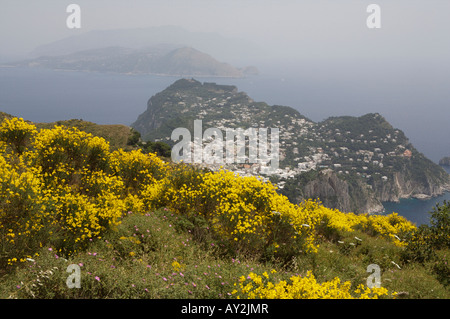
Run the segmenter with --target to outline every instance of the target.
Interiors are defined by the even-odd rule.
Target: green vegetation
[[[36,123],[36,127],[39,129],[52,129],[55,125],[69,127],[73,127],[85,132],[92,134],[96,136],[101,137],[108,141],[112,150],[123,149],[132,150],[138,142],[134,140],[135,138],[135,131],[128,127],[124,125],[101,125],[87,121],[79,119],[73,119],[71,120],[59,121],[52,123]]]
[[[232,256],[223,254],[221,243],[215,240],[210,225],[205,221],[198,220],[194,225],[186,216],[175,214],[165,208],[142,215],[130,212],[117,229],[89,243],[85,250],[66,259],[48,246],[39,250],[39,256],[29,260],[13,272],[1,278],[0,298],[212,298],[233,298],[234,285],[243,274],[277,271],[277,278],[286,279],[294,275],[306,276],[306,270],[311,270],[318,281],[323,282],[339,277],[343,281],[350,281],[355,289],[357,283],[364,283],[369,275],[366,267],[372,263],[381,266],[381,286],[398,293],[398,298],[449,298],[449,257],[450,249],[430,244],[435,256],[423,262],[408,260],[404,257],[413,249],[397,247],[388,240],[361,232],[323,234],[318,252],[311,255],[298,255],[287,264],[281,264],[276,261],[261,263],[249,255]],[[66,270],[70,264],[81,265],[81,288],[68,289],[66,282],[69,275]],[[445,210],[448,219],[449,205],[441,207],[441,211]],[[437,231],[436,226],[430,226],[431,231]]]
[[[251,284],[262,285],[261,276],[271,280],[266,286],[281,285],[283,281],[292,282],[285,290],[305,289],[314,297],[338,296],[342,291],[346,297],[449,298],[448,265],[450,208],[448,203],[434,208],[431,226],[417,228],[398,215],[376,216],[347,214],[326,208],[312,200],[295,205],[275,192],[272,185],[251,177],[243,178],[226,171],[212,172],[187,165],[166,163],[153,154],[143,154],[140,150],[124,151],[111,151],[105,140],[74,128],[59,127],[38,130],[31,124],[19,119],[4,120],[0,127],[0,298],[230,298],[259,296]],[[382,291],[361,291],[360,286],[366,284],[369,264],[377,264],[381,269]],[[66,284],[68,265],[79,265],[81,272],[81,287],[69,289]],[[277,291],[270,288],[259,292],[264,296],[271,296]]]

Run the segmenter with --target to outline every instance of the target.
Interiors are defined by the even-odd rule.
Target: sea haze
[[[53,122],[59,120],[71,119],[75,118],[94,122],[100,124],[122,124],[129,125],[136,120],[137,116],[145,110],[148,99],[154,94],[164,89],[177,79],[168,77],[132,76],[83,72],[61,71],[56,71],[44,69],[22,68],[0,68],[0,110],[25,119],[37,122]]]
[[[355,61],[333,61],[316,64],[306,61],[304,65],[258,65],[261,75],[241,79],[237,78],[199,78],[197,80],[235,85],[256,101],[264,101],[270,104],[287,105],[296,109],[302,114],[315,121],[320,121],[330,116],[350,115],[359,116],[368,113],[380,113],[395,127],[403,130],[417,149],[437,163],[441,157],[450,155],[450,127],[447,122],[450,117],[450,91],[445,87],[450,81],[450,72],[434,72],[435,68],[428,66],[427,71],[411,70],[411,63],[400,64],[396,63],[389,67],[384,63],[381,69],[374,65],[368,69],[355,67]],[[148,99],[176,81],[179,77],[142,75],[128,75],[49,70],[34,68],[0,68],[0,110],[35,122],[51,122],[64,119],[76,118],[103,124],[120,124],[131,125],[146,108]],[[350,73],[348,64],[352,65]]]

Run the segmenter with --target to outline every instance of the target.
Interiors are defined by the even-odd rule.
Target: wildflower
[[[97,276],[95,276],[95,280],[99,281],[100,283],[100,278]]]
[[[398,264],[393,261],[390,262],[395,265],[398,269],[402,269],[401,268]]]

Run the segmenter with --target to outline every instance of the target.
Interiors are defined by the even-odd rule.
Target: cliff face
[[[398,202],[402,198],[409,198],[413,197],[421,199],[424,199],[441,195],[445,192],[450,190],[450,186],[449,182],[436,184],[429,177],[425,180],[420,182],[409,176],[404,172],[394,172],[392,182],[386,183],[378,183],[374,185],[374,190],[375,188],[377,198],[381,201],[389,201]]]
[[[304,198],[316,198],[321,200],[326,207],[338,209],[342,211],[350,211],[350,197],[348,184],[344,181],[339,179],[333,171],[329,169],[320,172],[317,178],[309,182],[303,186],[303,190]]]
[[[285,195],[295,202],[310,198],[315,199],[319,199],[326,207],[335,208],[343,212],[366,213],[378,213],[384,210],[382,203],[388,201],[397,202],[402,198],[413,198],[426,199],[441,195],[445,192],[450,190],[450,183],[436,183],[429,177],[424,181],[419,181],[412,177],[409,172],[394,172],[391,181],[376,182],[369,184],[360,179],[341,179],[332,169],[326,169],[319,172],[318,175],[309,181],[296,181],[295,186],[298,190],[295,197],[287,191]]]
[[[292,202],[297,203],[306,199],[319,199],[325,207],[339,210],[343,212],[366,213],[373,213],[382,212],[384,208],[381,202],[377,199],[376,195],[368,185],[359,180],[351,182],[339,178],[333,170],[326,169],[319,172],[308,181],[300,179],[290,181],[281,192],[289,198]],[[288,190],[295,189],[294,192]]]

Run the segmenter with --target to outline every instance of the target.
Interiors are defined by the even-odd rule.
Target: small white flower
[[[398,264],[393,261],[390,262],[395,265],[398,269],[402,269],[401,268]]]

